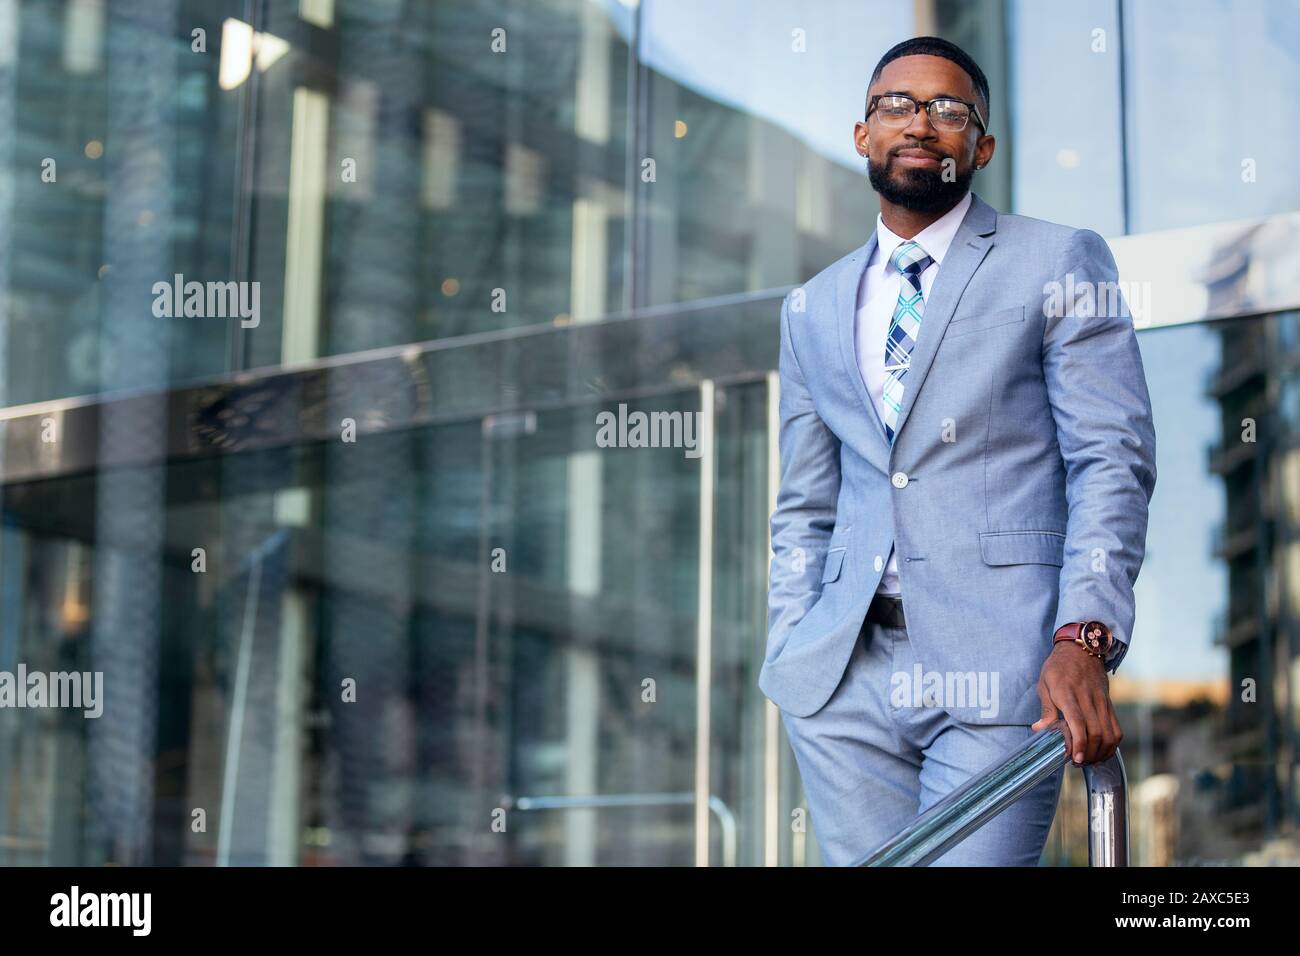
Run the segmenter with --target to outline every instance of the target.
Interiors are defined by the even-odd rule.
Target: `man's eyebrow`
[[[902,90],[888,90],[880,93],[879,96],[900,95],[908,96],[918,100],[922,98],[910,92]],[[947,92],[940,92],[930,99],[953,99],[966,102],[964,97],[959,95]]]

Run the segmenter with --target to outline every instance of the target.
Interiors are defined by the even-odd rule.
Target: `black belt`
[[[864,622],[872,622],[888,627],[906,629],[902,598],[888,596],[878,593],[873,598],[869,606]]]

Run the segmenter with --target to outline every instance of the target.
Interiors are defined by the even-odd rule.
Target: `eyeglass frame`
[[[886,96],[903,98],[912,102],[915,107],[913,118],[924,108],[927,112],[928,121],[933,122],[933,118],[929,116],[929,107],[932,103],[946,100],[960,103],[970,109],[979,125],[982,133],[987,135],[987,126],[975,103],[962,100],[958,97],[946,95],[933,98],[929,100],[920,100],[907,94],[899,93],[881,93],[871,97],[865,117],[867,120],[877,107],[878,100]],[[885,127],[903,129],[907,126],[901,127]],[[952,132],[959,132],[964,131],[964,128]]]

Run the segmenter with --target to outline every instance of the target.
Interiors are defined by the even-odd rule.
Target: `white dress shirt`
[[[886,376],[884,365],[887,336],[897,303],[902,280],[900,274],[889,261],[897,246],[905,240],[890,231],[878,214],[876,247],[864,270],[857,294],[855,321],[856,354],[860,373],[880,416],[884,421],[883,389]],[[920,275],[923,299],[927,302],[941,264],[972,201],[972,195],[968,192],[953,208],[912,238],[934,260]],[[898,596],[900,589],[895,549],[891,549],[878,592]],[[925,320],[923,312],[918,341],[925,335]],[[911,385],[910,378],[904,378],[904,395]]]

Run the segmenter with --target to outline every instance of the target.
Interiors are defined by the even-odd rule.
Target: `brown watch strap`
[[[1054,635],[1053,642],[1067,641],[1076,642],[1081,636],[1083,627],[1086,622],[1069,622],[1058,628]]]

